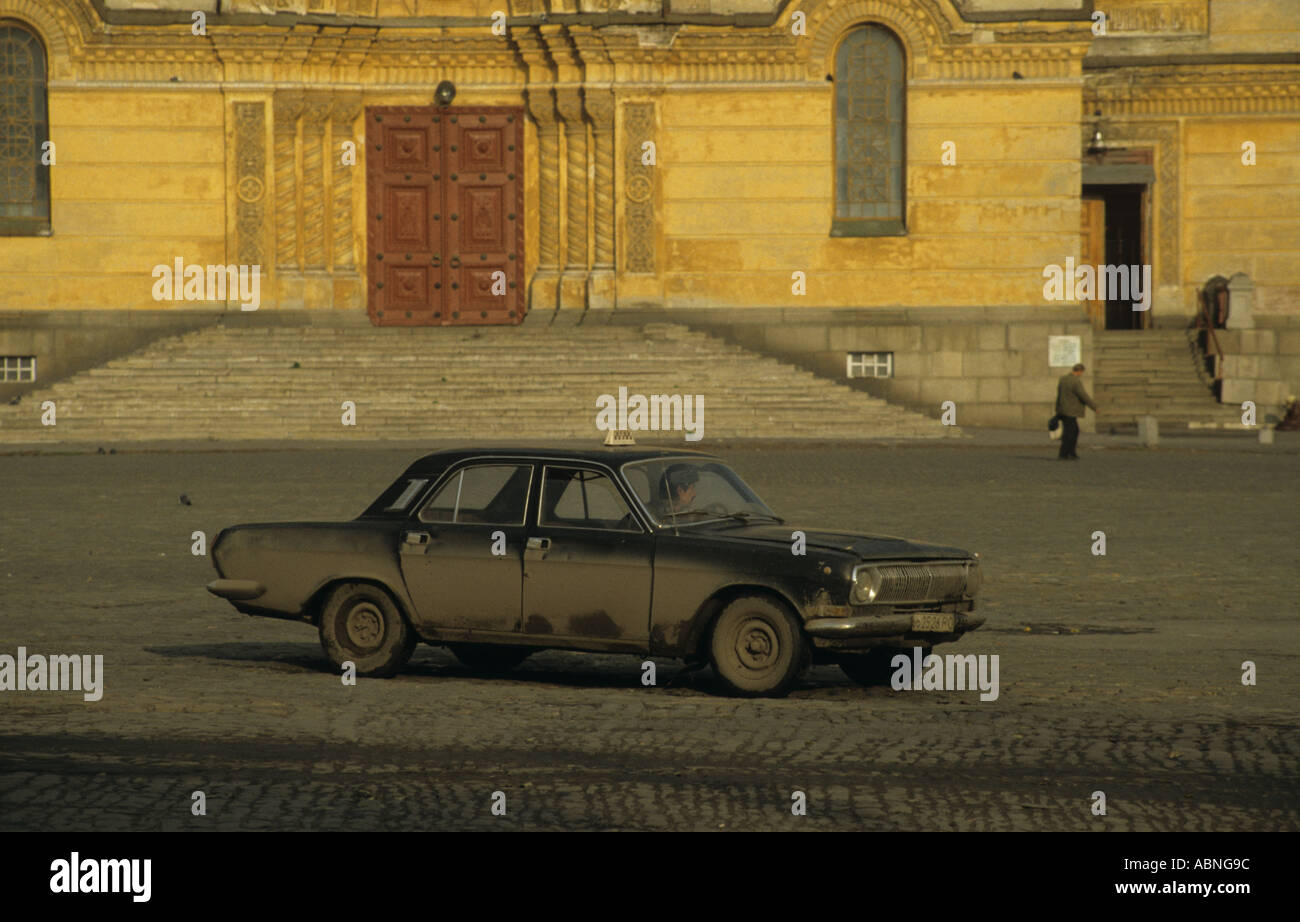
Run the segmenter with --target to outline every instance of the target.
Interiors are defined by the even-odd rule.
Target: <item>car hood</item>
[[[715,529],[705,528],[714,537],[777,543],[789,546],[793,531],[803,531],[807,546],[839,551],[867,560],[906,559],[968,559],[974,556],[970,551],[957,547],[918,542],[894,536],[858,534],[806,528],[793,524],[769,524],[765,523]]]

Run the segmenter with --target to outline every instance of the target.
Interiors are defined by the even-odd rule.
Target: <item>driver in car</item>
[[[699,477],[697,470],[690,466],[682,465],[670,468],[665,474],[668,498],[664,511],[668,515],[677,515],[691,510],[696,498],[696,483]]]

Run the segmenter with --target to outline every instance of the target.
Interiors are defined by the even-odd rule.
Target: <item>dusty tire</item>
[[[747,697],[784,697],[808,660],[807,643],[798,622],[786,607],[767,597],[752,595],[737,598],[723,610],[713,625],[709,648],[709,659],[715,675],[730,694]]]
[[[503,645],[479,644],[449,644],[450,650],[462,664],[476,671],[494,673],[507,672],[521,663],[534,652],[534,648]]]
[[[840,669],[852,680],[858,684],[869,687],[890,685],[891,678],[895,671],[891,663],[894,656],[905,653],[911,660],[912,650],[892,647],[875,647],[865,653],[847,656],[839,662]],[[932,649],[928,647],[922,649],[922,659],[930,654]]]
[[[388,677],[397,673],[411,657],[417,642],[416,636],[392,598],[384,589],[368,583],[345,583],[332,592],[323,606],[319,622],[321,644],[328,658],[337,668],[347,661],[354,663],[358,675],[373,677]]]

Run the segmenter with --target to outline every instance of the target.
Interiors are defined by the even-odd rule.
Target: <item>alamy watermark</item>
[[[620,430],[639,431],[683,431],[686,441],[699,441],[703,436],[703,395],[629,395],[627,387],[619,387],[617,398],[609,394],[602,394],[596,400],[596,427],[602,431]]]
[[[173,266],[158,264],[151,270],[154,281],[151,294],[154,300],[223,302],[228,301],[239,301],[243,311],[256,311],[260,305],[261,265],[215,265],[185,264],[182,257],[176,257]]]
[[[26,647],[19,646],[16,656],[0,653],[0,691],[82,691],[85,701],[99,701],[103,695],[103,655],[42,655],[38,654],[28,655]]]
[[[999,655],[950,654],[941,656],[932,653],[923,657],[922,647],[914,647],[910,657],[905,653],[896,654],[891,660],[891,667],[895,670],[891,678],[891,686],[895,691],[910,690],[980,690],[980,701],[995,701],[999,696]]]
[[[68,859],[57,859],[50,864],[51,871],[50,890],[55,893],[130,893],[134,902],[148,902],[151,897],[151,859],[104,859],[80,858],[79,853],[74,851]]]
[[[1063,301],[1091,301],[1095,300],[1132,301],[1134,311],[1145,311],[1150,308],[1152,291],[1152,265],[1122,265],[1076,266],[1073,257],[1068,257],[1064,267],[1052,263],[1044,267],[1043,276],[1046,280],[1043,287],[1043,295],[1046,300]]]

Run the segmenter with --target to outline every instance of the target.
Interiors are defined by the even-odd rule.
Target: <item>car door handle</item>
[[[409,545],[424,545],[429,543],[430,539],[429,533],[425,532],[419,532],[409,531],[404,533],[404,542]]]
[[[548,550],[551,546],[551,538],[540,538],[534,537],[527,539],[527,549],[534,550]]]

